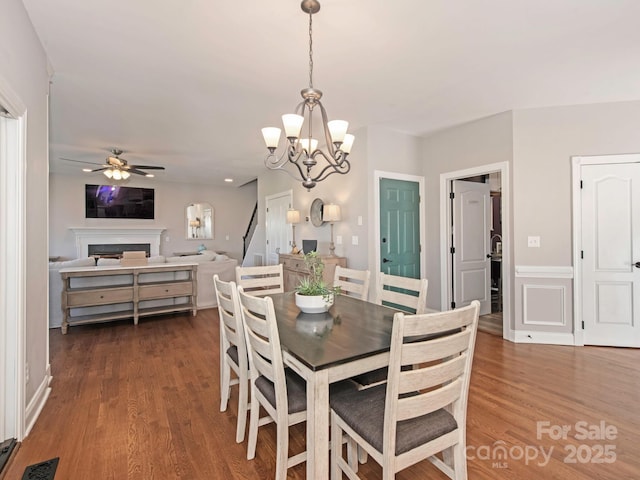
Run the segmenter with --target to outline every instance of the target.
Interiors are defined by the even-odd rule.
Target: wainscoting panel
[[[573,267],[545,267],[517,266],[515,270],[515,281],[516,289],[515,341],[520,342],[562,344],[574,345],[573,298]]]

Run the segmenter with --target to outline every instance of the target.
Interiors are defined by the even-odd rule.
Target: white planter
[[[296,292],[295,295],[295,302],[297,307],[304,313],[324,313],[333,305],[334,299],[333,293],[327,297],[321,296],[311,296],[301,295]]]

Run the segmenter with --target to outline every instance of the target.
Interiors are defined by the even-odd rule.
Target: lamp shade
[[[287,212],[286,217],[286,222],[289,224],[296,224],[300,222],[300,212],[297,210],[293,209],[289,209]]]
[[[323,207],[323,221],[328,222],[335,222],[341,220],[341,214],[340,207],[335,204],[325,204]]]

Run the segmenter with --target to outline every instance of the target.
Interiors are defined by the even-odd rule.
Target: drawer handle
[[[166,289],[165,292],[168,293],[169,291],[169,289]]]
[[[99,297],[102,299],[105,297],[102,295]]]

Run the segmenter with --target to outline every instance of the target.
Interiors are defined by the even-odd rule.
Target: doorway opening
[[[510,223],[509,214],[509,182],[508,161],[441,174],[440,180],[441,258],[441,283],[443,287],[441,294],[442,309],[460,307],[475,298],[485,302],[479,325],[479,329],[513,340],[513,331],[511,325]],[[477,233],[471,234],[469,225],[463,226],[460,218],[465,215],[464,205],[456,204],[454,191],[459,185],[485,184],[467,202],[470,209],[466,217],[481,215],[481,219],[473,229]],[[467,259],[461,259],[461,248],[473,251],[475,263],[468,261],[468,268],[462,266]]]

